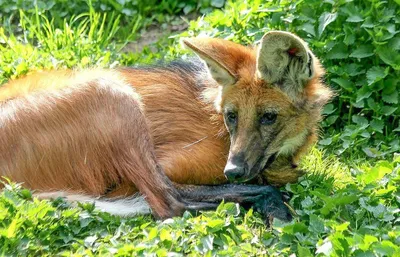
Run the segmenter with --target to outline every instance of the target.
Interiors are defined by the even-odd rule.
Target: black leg
[[[196,210],[207,209],[213,209],[222,201],[232,202],[236,202],[247,208],[253,207],[256,211],[262,214],[266,222],[272,217],[274,217],[284,221],[290,221],[292,218],[289,208],[285,204],[281,193],[275,188],[271,186],[245,185],[241,184],[228,184],[224,185],[206,186],[184,185],[176,185],[184,201],[188,202],[188,209]]]

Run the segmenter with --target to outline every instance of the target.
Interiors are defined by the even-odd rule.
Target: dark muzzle
[[[244,153],[240,153],[229,159],[225,167],[224,172],[225,175],[227,179],[231,182],[237,181],[242,179],[248,172],[248,166],[246,162],[245,161],[245,157]]]

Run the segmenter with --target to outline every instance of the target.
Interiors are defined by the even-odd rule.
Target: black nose
[[[228,180],[232,182],[244,176],[245,175],[245,171],[244,167],[240,166],[236,166],[231,164],[228,164],[225,169],[224,172],[225,175]]]
[[[228,160],[227,164],[224,170],[224,173],[227,179],[231,182],[237,181],[239,179],[245,176],[247,169],[247,163],[245,163],[244,158],[244,154],[239,154]]]

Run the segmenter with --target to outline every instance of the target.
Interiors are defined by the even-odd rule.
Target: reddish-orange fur
[[[175,73],[164,71],[160,74],[159,72],[144,72],[140,70],[125,69],[121,71],[128,83],[134,85],[145,107],[145,114],[147,118],[156,149],[156,155],[159,162],[168,176],[175,182],[187,184],[213,184],[225,181],[222,171],[226,161],[226,157],[229,150],[229,142],[227,142],[226,132],[221,134],[220,131],[224,131],[224,125],[221,118],[210,123],[210,119],[216,112],[200,99],[201,92],[197,88],[195,79],[187,76],[181,77]],[[182,87],[185,83],[189,87]]]
[[[183,184],[218,184],[227,182],[223,173],[230,147],[229,137],[221,114],[217,110],[227,102],[257,105],[268,101],[280,106],[288,117],[295,114],[300,116],[284,135],[289,137],[307,128],[311,131],[302,145],[289,157],[279,157],[275,169],[295,176],[289,177],[273,174],[269,182],[279,184],[294,181],[299,175],[292,166],[316,139],[316,127],[320,117],[320,109],[308,112],[298,112],[284,92],[274,88],[264,87],[264,82],[256,77],[256,50],[221,40],[209,39],[199,41],[194,45],[198,53],[214,60],[240,79],[235,87],[226,87],[223,91],[223,99],[219,98],[219,87],[215,81],[205,78],[206,88],[199,89],[196,78],[187,74],[165,69],[138,69],[67,71],[57,71],[39,72],[8,83],[0,88],[0,175],[8,177],[32,189],[47,191],[52,190],[63,190],[73,192],[82,192],[93,195],[124,196],[139,191],[144,194],[156,214],[162,218],[180,213],[183,209],[176,191],[170,183],[164,179],[164,172],[172,181]],[[306,87],[306,98],[312,98],[326,89],[318,82],[322,72],[318,70],[317,75]],[[247,134],[243,134],[240,141],[245,144]],[[238,148],[246,147],[239,144]],[[249,117],[254,114],[248,112]]]

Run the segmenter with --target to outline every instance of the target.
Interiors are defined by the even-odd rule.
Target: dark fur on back
[[[196,57],[190,57],[185,60],[181,59],[177,59],[172,61],[160,61],[154,64],[146,65],[140,65],[132,67],[122,68],[128,70],[136,70],[162,74],[166,72],[173,73],[178,76],[183,80],[188,81],[195,79],[197,83],[185,83],[180,85],[184,87],[187,86],[194,87],[190,89],[197,89],[196,91],[205,89],[206,86],[210,86],[205,82],[209,82],[209,79],[206,79],[203,77],[208,76],[208,71],[206,66],[203,61]]]

